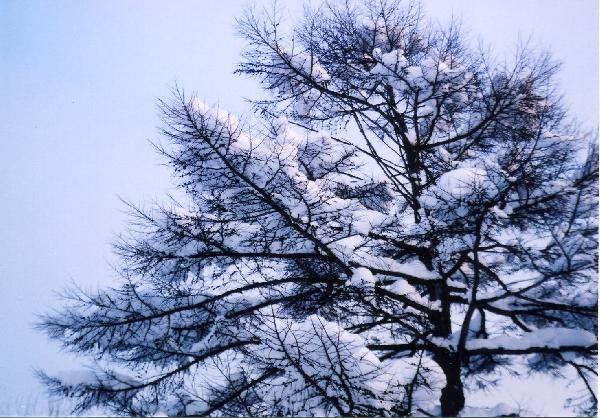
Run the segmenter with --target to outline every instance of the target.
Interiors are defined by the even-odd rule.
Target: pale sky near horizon
[[[41,334],[31,328],[36,314],[59,304],[54,294],[72,280],[85,286],[104,286],[112,281],[110,241],[124,227],[126,218],[119,196],[136,203],[149,202],[171,188],[170,175],[146,140],[158,138],[155,99],[166,95],[175,82],[210,102],[239,113],[248,110],[242,98],[257,95],[256,82],[232,75],[243,43],[234,33],[235,20],[249,0],[207,1],[53,1],[5,0],[0,2],[0,96],[3,106],[0,115],[0,330],[0,401],[41,390],[31,371],[35,368],[54,370],[69,366],[72,362]],[[531,38],[532,45],[549,48],[564,65],[559,78],[566,102],[585,129],[595,129],[598,123],[598,6],[596,0],[425,0],[424,6],[427,16],[445,22],[453,15],[460,18],[472,37],[488,44],[499,57],[511,53],[519,39]],[[278,1],[294,17],[301,11],[300,1]],[[554,398],[545,401],[546,413],[561,413]],[[253,2],[269,6],[270,0]]]

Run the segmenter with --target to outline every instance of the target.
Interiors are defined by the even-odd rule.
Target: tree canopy
[[[358,3],[327,3],[309,11],[292,31],[286,31],[276,14],[248,12],[237,24],[249,44],[237,72],[258,78],[266,97],[253,102],[251,114],[240,119],[176,88],[171,98],[160,101],[163,141],[156,146],[175,172],[183,198],[145,211],[131,205],[132,221],[128,232],[114,246],[121,259],[121,286],[92,292],[69,291],[67,306],[40,319],[39,327],[66,347],[95,360],[89,370],[42,377],[53,391],[77,398],[79,410],[99,405],[117,414],[220,415],[451,415],[468,414],[464,391],[489,386],[506,370],[559,374],[570,367],[581,381],[572,405],[589,414],[595,411],[597,332],[597,207],[598,155],[596,142],[569,122],[554,79],[558,66],[549,55],[521,47],[512,59],[501,62],[469,44],[456,24],[441,28],[424,21],[418,4],[384,0]],[[513,413],[490,405],[490,415]]]

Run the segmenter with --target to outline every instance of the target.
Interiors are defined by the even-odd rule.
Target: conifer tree
[[[548,54],[521,48],[513,59],[501,63],[471,46],[455,24],[441,30],[425,22],[417,4],[383,0],[357,4],[332,2],[307,13],[297,26],[287,34],[276,15],[249,13],[238,24],[249,45],[237,72],[257,78],[267,93],[242,120],[179,90],[160,103],[163,139],[156,147],[175,172],[185,199],[146,211],[133,207],[130,229],[114,247],[121,260],[121,286],[92,292],[71,291],[65,308],[41,318],[39,327],[67,348],[95,360],[91,368],[78,374],[41,375],[52,391],[76,398],[80,411],[97,405],[123,415],[360,415],[391,416],[420,414],[451,416],[465,413],[465,391],[483,387],[509,369],[559,374],[569,369],[581,380],[574,405],[587,414],[596,411],[597,211],[598,152],[594,141],[569,123],[554,80],[558,67]],[[514,413],[490,406],[489,415]]]

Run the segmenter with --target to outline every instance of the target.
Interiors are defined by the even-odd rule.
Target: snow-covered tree
[[[132,207],[132,227],[114,247],[122,260],[122,286],[94,292],[71,291],[67,307],[40,319],[40,328],[67,348],[95,359],[88,370],[42,377],[54,392],[77,398],[80,410],[99,405],[119,414],[152,415],[457,415],[465,411],[465,391],[490,384],[506,371],[566,374],[569,367],[580,380],[576,406],[589,413],[595,410],[597,283],[597,146],[568,122],[553,78],[558,67],[548,55],[521,48],[512,60],[501,62],[469,46],[455,24],[441,30],[423,22],[418,5],[381,1],[356,4],[335,2],[307,12],[302,22],[289,34],[274,15],[248,13],[238,26],[250,44],[238,72],[258,78],[268,94],[254,103],[252,115],[241,119],[178,91],[160,104],[164,139],[157,147],[175,171],[183,197],[147,211]],[[489,413],[511,413],[497,408]]]

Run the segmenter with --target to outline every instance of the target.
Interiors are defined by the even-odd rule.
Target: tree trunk
[[[446,378],[446,385],[442,390],[440,400],[442,416],[447,417],[457,416],[464,407],[465,403],[464,391],[460,371],[460,363],[458,357],[454,354],[445,353],[441,354],[434,355],[434,360],[441,366]]]

